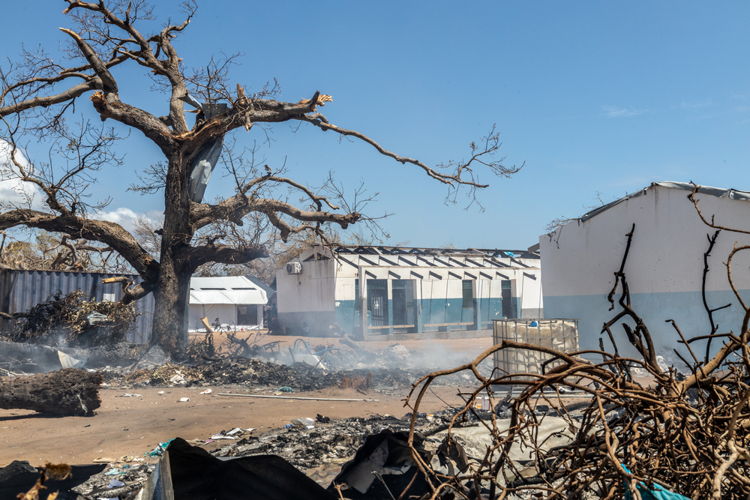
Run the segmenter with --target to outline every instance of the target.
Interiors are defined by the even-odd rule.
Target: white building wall
[[[674,318],[687,335],[708,334],[708,320],[701,301],[701,280],[703,269],[703,255],[708,246],[707,236],[715,231],[702,223],[688,197],[689,191],[659,186],[649,187],[643,195],[628,199],[582,222],[572,221],[550,234],[539,237],[543,267],[544,313],[547,318],[578,318],[582,348],[597,349],[602,324],[612,316],[606,297],[614,282],[614,273],[619,267],[626,246],[626,234],[635,222],[635,233],[625,270],[635,307],[654,335],[657,348],[666,358],[675,359],[671,349],[678,347],[676,334],[664,321]],[[707,287],[709,300],[713,307],[734,301],[730,291],[723,262],[734,245],[750,243],[750,237],[724,232],[719,237],[712,253]],[[717,224],[750,229],[750,202],[726,199],[700,194],[700,205],[707,218],[715,215]],[[736,272],[738,288],[750,289],[749,259],[744,256],[737,261]],[[717,314],[724,330],[737,329],[738,309],[736,305]],[[624,335],[618,346],[626,346]],[[614,333],[622,334],[621,328]]]
[[[543,304],[542,281],[541,272],[538,270],[529,270],[519,273],[517,284],[518,292],[520,303],[520,314],[522,318],[540,318],[543,314]],[[530,277],[534,275],[535,279]]]
[[[334,275],[333,260],[314,260],[302,263],[303,269],[301,274],[288,274],[285,267],[277,271],[276,275],[277,287],[277,305],[279,313],[296,312],[309,312],[330,311],[334,310],[334,297],[336,280]]]
[[[237,315],[236,306],[232,304],[219,304],[205,305],[191,304],[189,307],[189,329],[202,329],[204,326],[200,319],[207,316],[209,324],[213,325],[216,319],[219,318],[219,323],[233,326],[237,324]]]

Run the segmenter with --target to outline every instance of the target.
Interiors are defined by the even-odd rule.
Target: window
[[[473,301],[474,297],[473,290],[473,280],[462,280],[462,288],[463,308],[466,309],[473,308],[474,304]]]

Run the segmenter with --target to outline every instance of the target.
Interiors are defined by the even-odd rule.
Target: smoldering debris
[[[178,386],[237,385],[279,388],[288,387],[295,391],[313,391],[332,387],[353,388],[364,391],[371,389],[384,390],[407,387],[424,372],[391,368],[377,368],[329,371],[303,363],[297,363],[286,365],[254,358],[231,358],[221,357],[212,361],[190,364],[167,363],[153,368],[132,371],[112,368],[100,372],[109,384],[128,386]],[[447,383],[466,382],[467,378],[461,375],[442,382]]]

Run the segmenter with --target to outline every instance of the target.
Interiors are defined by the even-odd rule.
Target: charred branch
[[[6,377],[0,380],[0,408],[7,409],[23,409],[32,410],[45,414],[60,416],[91,416],[101,403],[98,393],[102,380],[100,374],[88,372],[84,370],[68,368],[49,373],[15,377]]]

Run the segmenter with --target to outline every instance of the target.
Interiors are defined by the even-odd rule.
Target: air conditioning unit
[[[300,262],[294,261],[296,262],[290,262],[286,264],[286,269],[288,274],[297,274],[297,275],[302,273],[302,263]]]

